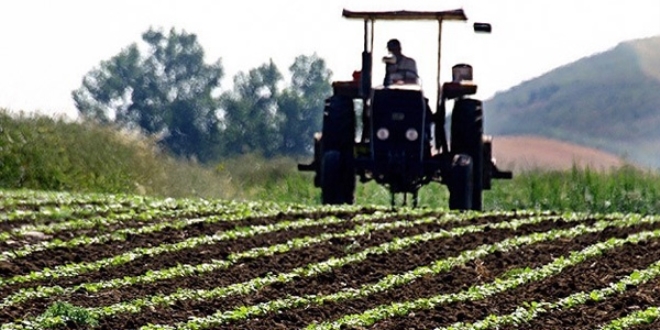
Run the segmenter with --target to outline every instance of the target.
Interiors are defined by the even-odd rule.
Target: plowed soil
[[[253,289],[243,294],[231,294],[215,299],[187,299],[101,318],[99,329],[137,329],[146,324],[176,325],[190,321],[192,317],[206,317],[217,313],[293,297],[311,297],[358,290],[393,275],[402,274],[447,258],[456,257],[467,251],[516,237],[572,228],[579,224],[591,226],[598,220],[587,217],[579,222],[544,215],[545,221],[512,229],[496,229],[488,225],[531,217],[526,214],[512,214],[490,216],[475,214],[474,218],[457,222],[439,222],[400,228],[374,231],[364,236],[330,239],[299,249],[267,256],[243,258],[223,269],[89,292],[81,288],[65,293],[4,304],[0,308],[0,323],[34,319],[55,302],[68,302],[76,306],[90,308],[104,307],[159,295],[169,295],[183,289],[206,291],[249,281],[274,274],[286,274],[297,268],[335,258],[343,258],[398,239],[429,233],[440,233],[472,225],[485,225],[484,230],[420,242],[399,250],[367,255],[365,259],[310,276],[297,276],[292,280]],[[131,236],[121,241],[92,244],[65,249],[49,249],[6,261],[0,265],[0,297],[10,297],[40,287],[72,288],[80,284],[137,276],[183,264],[194,265],[226,259],[228,255],[259,247],[268,247],[298,238],[313,237],[326,233],[344,233],[365,222],[356,215],[374,213],[372,208],[356,212],[311,213],[292,216],[286,214],[227,222],[194,224],[181,230],[166,230],[148,234]],[[357,314],[382,305],[460,292],[473,286],[491,282],[513,271],[539,267],[610,238],[625,238],[639,232],[660,229],[660,224],[644,224],[624,228],[609,227],[599,233],[585,233],[569,239],[550,240],[492,253],[434,275],[428,275],[353,299],[281,309],[238,321],[227,321],[213,329],[303,329],[310,324],[337,320],[346,315]],[[375,329],[429,329],[448,326],[456,322],[475,322],[492,314],[503,315],[535,301],[554,301],[580,291],[589,291],[605,287],[638,269],[643,269],[660,259],[660,238],[637,243],[626,244],[572,267],[568,267],[556,275],[476,300],[464,301],[413,311],[403,316],[385,318],[368,327]],[[183,250],[142,257],[126,263],[72,276],[7,284],[6,280],[14,276],[68,264],[91,262],[129,252],[137,248],[151,247],[238,228],[307,218],[318,219],[330,215],[343,219],[342,223],[287,230],[228,240]],[[631,287],[623,294],[598,302],[563,310],[548,311],[527,323],[508,327],[508,329],[591,329],[637,310],[660,305],[660,278],[638,287]],[[419,219],[430,216],[443,217],[441,211],[423,214],[391,217],[371,221],[378,223]],[[104,233],[120,228],[139,227],[139,222],[127,220],[123,225],[99,230]],[[69,322],[68,329],[86,328]],[[172,219],[160,219],[149,222],[168,221]],[[653,329],[647,325],[638,329]]]

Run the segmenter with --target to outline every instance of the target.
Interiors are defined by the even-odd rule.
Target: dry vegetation
[[[538,169],[547,170],[569,170],[575,165],[582,169],[588,167],[595,170],[607,170],[623,166],[626,162],[623,158],[603,151],[566,142],[535,136],[495,136],[493,143],[494,156],[501,167],[518,171]]]

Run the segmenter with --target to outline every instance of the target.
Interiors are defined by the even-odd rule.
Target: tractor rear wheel
[[[322,204],[354,204],[355,179],[355,171],[352,162],[352,157],[347,157],[347,155],[342,155],[338,150],[331,150],[325,152],[322,159],[321,168],[321,178]]]
[[[324,111],[323,124],[320,149],[322,154],[320,173],[320,181],[322,192],[322,204],[353,204],[356,181],[354,159],[355,130],[356,122],[353,101],[352,97],[334,95],[327,99]]]
[[[451,153],[455,155],[464,154],[470,156],[473,169],[472,172],[472,196],[471,209],[476,210],[482,210],[483,204],[483,186],[484,177],[483,175],[485,163],[484,154],[483,129],[483,115],[482,102],[474,99],[456,99],[454,107],[451,122]]]
[[[450,210],[468,210],[473,209],[472,201],[473,193],[473,164],[470,155],[460,154],[454,156],[451,169],[451,175],[448,182],[449,196],[449,206]]]
[[[343,153],[348,152],[352,154],[355,141],[355,133],[356,121],[353,100],[349,97],[334,95],[326,100],[323,117],[322,138],[322,148],[324,151],[337,150]]]

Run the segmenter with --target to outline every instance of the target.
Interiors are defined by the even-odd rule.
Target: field
[[[631,214],[550,213],[537,211],[454,213],[439,209],[393,210],[383,207],[320,207],[270,203],[161,199],[115,195],[48,193],[25,190],[2,192],[0,200],[0,322],[5,329],[369,329],[658,329],[660,289],[660,217]]]
[[[552,170],[569,170],[575,166],[582,168],[588,167],[597,170],[608,170],[612,168],[618,168],[627,164],[623,158],[601,150],[554,139],[537,136],[496,136],[493,141],[493,148],[494,156],[502,167],[517,172],[537,169]]]

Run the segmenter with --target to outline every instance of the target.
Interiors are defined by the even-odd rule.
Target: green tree
[[[223,148],[229,155],[241,154],[251,152],[261,153],[267,157],[275,155],[279,147],[278,129],[279,125],[277,116],[278,106],[277,101],[280,93],[278,86],[284,78],[272,60],[270,62],[252,70],[247,73],[240,72],[234,78],[234,86],[233,91],[225,92],[222,97],[223,123],[224,130],[222,134]]]
[[[234,77],[234,90],[222,95],[223,125],[222,141],[224,145],[223,149],[232,155],[250,152],[260,153],[267,157],[275,155],[284,155],[293,156],[307,154],[313,149],[313,133],[320,130],[324,100],[331,93],[330,80],[331,73],[327,68],[324,60],[315,55],[310,56],[302,55],[297,57],[290,67],[291,82],[282,90],[283,77],[273,61],[251,70],[247,74],[241,72]]]
[[[281,139],[279,153],[292,156],[308,154],[313,149],[313,134],[321,129],[323,107],[325,99],[330,96],[331,90],[330,80],[332,74],[323,59],[315,54],[311,56],[299,55],[289,69],[291,76],[291,83],[282,93],[278,99],[279,130]]]
[[[219,88],[223,70],[220,60],[210,65],[204,62],[204,52],[195,35],[170,29],[169,34],[151,28],[141,36],[148,47],[143,55],[136,44],[131,45],[109,60],[101,62],[100,66],[92,70],[84,77],[80,88],[72,92],[73,99],[82,117],[104,123],[115,123],[122,127],[139,129],[148,134],[156,134],[162,137],[160,142],[177,155],[188,157],[194,156],[203,161],[211,159],[215,157],[219,134],[218,101],[212,94]]]

